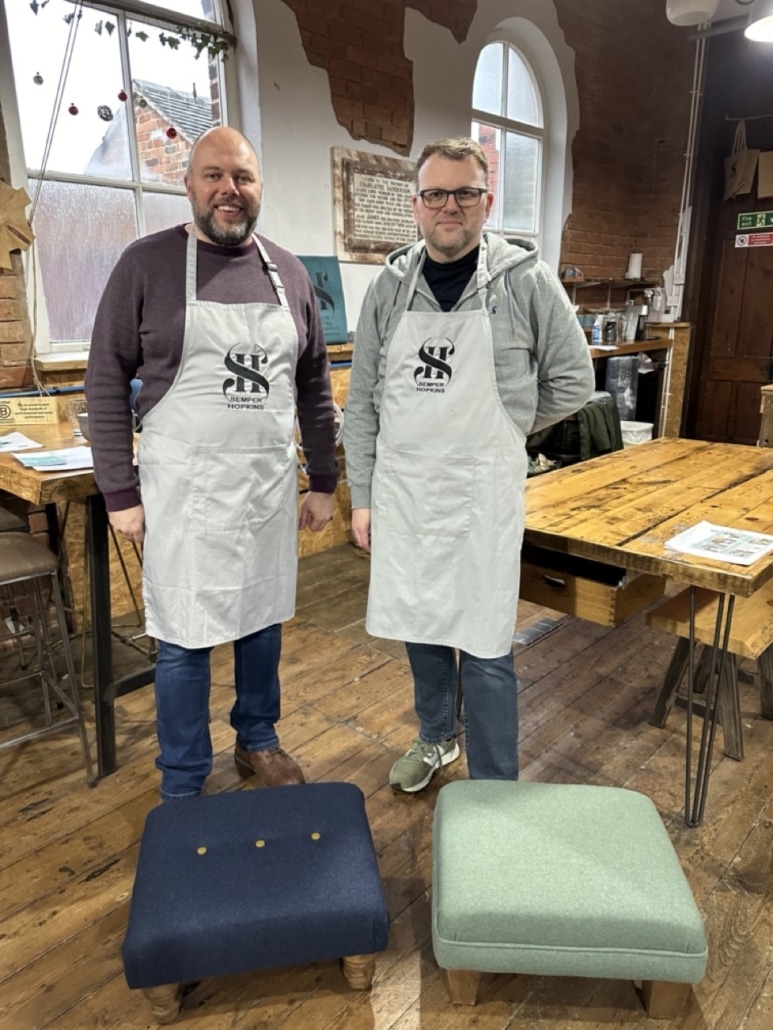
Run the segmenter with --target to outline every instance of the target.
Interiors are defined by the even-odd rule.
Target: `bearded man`
[[[281,748],[275,727],[280,715],[279,665],[282,623],[294,615],[298,526],[320,531],[331,518],[337,475],[334,417],[326,347],[313,287],[300,260],[255,232],[264,187],[257,156],[247,138],[227,126],[204,132],[191,149],[185,184],[193,221],[144,237],[127,248],[112,273],[96,314],[86,380],[94,470],[112,525],[129,540],[143,545],[143,587],[147,630],[159,646],[155,683],[161,798],[166,801],[200,793],[213,762],[209,728],[210,650],[219,643],[234,642],[235,702],[229,719],[236,733],[235,762],[242,776],[258,775],[265,787],[303,783],[304,775],[296,761]],[[297,516],[297,456],[292,436],[297,413],[311,485]],[[134,464],[130,383],[137,376],[143,383],[136,401],[141,422],[138,467]]]

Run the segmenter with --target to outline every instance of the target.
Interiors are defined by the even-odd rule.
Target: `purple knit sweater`
[[[133,461],[129,392],[131,379],[138,377],[144,383],[137,402],[141,418],[153,408],[172,385],[181,361],[185,320],[185,275],[187,232],[182,225],[140,239],[126,249],[113,270],[97,310],[85,382],[89,414],[89,426],[96,479],[110,512],[139,504],[138,476]],[[326,346],[312,284],[302,263],[290,253],[261,237],[262,242],[278,269],[298,331],[299,345],[295,385],[299,421],[312,490],[332,494],[337,480],[332,399]],[[244,248],[225,248],[198,241],[197,298],[222,303],[278,302],[254,243]]]

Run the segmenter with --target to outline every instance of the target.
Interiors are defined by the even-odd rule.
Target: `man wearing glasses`
[[[425,788],[436,771],[458,757],[455,698],[459,677],[464,699],[467,763],[471,778],[517,779],[518,708],[512,649],[520,573],[527,435],[569,416],[584,405],[595,386],[586,340],[563,288],[531,243],[482,232],[495,196],[489,190],[487,157],[477,141],[464,138],[440,140],[425,147],[418,160],[413,216],[423,240],[392,253],[367,292],[358,323],[344,429],[347,471],[352,497],[352,528],[357,544],[372,551],[366,630],[374,636],[404,640],[413,675],[419,737],[391,769],[390,784],[409,794]]]

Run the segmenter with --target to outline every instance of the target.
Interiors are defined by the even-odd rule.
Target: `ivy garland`
[[[178,50],[182,40],[189,43],[196,52],[196,60],[206,51],[208,57],[225,59],[226,61],[236,42],[230,37],[216,35],[177,24],[172,35],[167,31],[161,31],[158,38],[162,46],[166,46],[173,50]],[[95,30],[100,36],[104,30],[110,37],[117,27],[113,22],[100,20],[95,26]],[[48,4],[50,0],[31,0],[30,7],[35,15]],[[149,38],[149,34],[143,30],[134,32],[134,37],[144,43]],[[63,16],[65,23],[69,24],[76,15],[75,10]],[[132,34],[132,29],[128,28],[127,36]],[[77,17],[83,17],[79,10]]]

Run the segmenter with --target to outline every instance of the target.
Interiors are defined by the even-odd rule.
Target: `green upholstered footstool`
[[[598,786],[477,780],[452,782],[439,791],[433,826],[432,938],[436,960],[447,972],[452,1002],[475,1003],[481,971],[642,980],[642,997],[652,1018],[671,1018],[679,1012],[693,984],[703,979],[707,960],[707,945],[701,917],[661,817],[648,797],[629,790]]]

